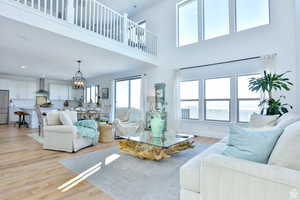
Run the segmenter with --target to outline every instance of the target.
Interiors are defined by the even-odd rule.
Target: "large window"
[[[252,75],[248,76],[242,76],[238,77],[238,122],[248,122],[250,119],[251,114],[255,112],[259,112],[259,107],[258,107],[260,100],[260,93],[257,93],[250,91],[248,87],[250,78],[257,77],[259,77],[259,75]]]
[[[91,85],[93,86],[88,86],[86,89],[86,103],[97,103],[98,99],[99,90],[99,86],[97,85]]]
[[[198,42],[198,0],[187,0],[177,5],[177,9],[178,25],[177,29],[178,33],[178,46],[181,46],[190,44]]]
[[[230,121],[230,95],[231,97],[230,90],[230,78],[220,78],[216,79],[209,79],[205,80],[205,120],[227,121]]]
[[[229,0],[204,0],[204,28],[205,32],[204,35],[206,40],[209,39],[229,34]]]
[[[115,87],[116,95],[115,93],[116,108],[133,108],[140,109],[141,87],[141,79],[139,78],[131,78],[133,79],[121,80],[117,80],[116,83]]]
[[[181,118],[184,119],[199,119],[199,81],[188,81],[184,82],[181,82],[180,85],[180,104]]]
[[[199,42],[197,41],[206,40],[252,28],[268,24],[270,23],[270,9],[269,0],[183,0],[176,5],[177,13],[177,47]]]
[[[240,31],[267,24],[269,24],[269,0],[236,0],[236,17],[237,31]]]

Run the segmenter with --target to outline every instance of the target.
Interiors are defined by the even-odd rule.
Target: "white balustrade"
[[[93,32],[106,38],[119,42],[143,52],[147,54],[157,56],[157,44],[158,40],[155,34],[141,27],[136,23],[128,18],[127,14],[121,15],[121,14],[102,4],[96,0],[14,0],[17,2],[31,8],[39,11],[54,18],[68,22]]]

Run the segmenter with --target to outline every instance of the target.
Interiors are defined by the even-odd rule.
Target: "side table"
[[[113,133],[112,129],[112,125],[110,124],[99,124],[99,128],[100,134],[99,139],[99,143],[110,143],[114,141]]]

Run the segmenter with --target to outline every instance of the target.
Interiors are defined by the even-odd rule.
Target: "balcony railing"
[[[13,0],[26,6],[39,11],[46,15],[54,17],[54,18],[68,22],[99,35],[112,40],[125,44],[125,45],[143,52],[150,55],[157,56],[157,47],[158,39],[156,35],[145,29],[129,19],[126,14],[123,15],[102,4],[96,0]]]

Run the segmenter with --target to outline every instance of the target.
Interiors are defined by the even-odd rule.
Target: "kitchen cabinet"
[[[59,84],[55,84],[51,83],[49,86],[50,98],[50,100],[71,100],[73,99],[72,95],[73,91],[72,86],[68,85]]]

